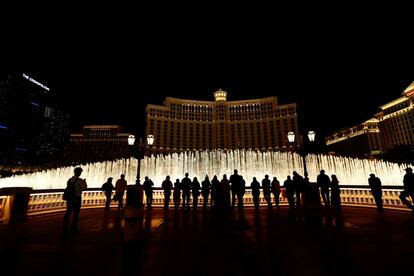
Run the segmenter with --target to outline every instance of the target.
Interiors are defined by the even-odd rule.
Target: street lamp
[[[302,157],[304,170],[304,174],[305,178],[309,176],[308,175],[306,164],[306,155],[308,154],[306,145],[307,144],[302,141],[299,152]],[[309,142],[314,142],[315,140],[315,135],[316,135],[315,131],[308,131],[307,135]],[[287,136],[289,143],[293,144],[295,141],[295,133],[293,132],[288,132]]]
[[[147,143],[145,144],[142,143],[142,138],[139,139],[139,143],[137,147],[134,148],[134,157],[138,159],[138,163],[137,174],[136,178],[137,182],[140,180],[140,173],[141,159],[144,157],[145,153],[146,146],[152,146],[154,142],[154,137],[152,134],[148,134],[146,138]],[[129,135],[128,140],[128,145],[130,146],[134,146],[136,140],[134,135]]]

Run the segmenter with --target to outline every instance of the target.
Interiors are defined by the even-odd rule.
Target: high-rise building
[[[386,104],[380,106],[381,111],[374,115],[374,118],[367,121],[357,126],[347,129],[338,131],[325,139],[329,150],[341,155],[365,157],[389,152],[399,147],[403,147],[403,151],[409,150],[414,151],[414,81],[405,89],[402,96]]]
[[[375,118],[371,118],[371,119],[350,128],[346,128],[338,131],[326,138],[326,143],[329,151],[339,155],[354,157],[371,157],[376,156],[382,153],[382,148],[378,124],[379,120]]]
[[[376,115],[379,120],[379,128],[380,130],[382,143],[385,151],[387,151],[397,146],[405,146],[414,145],[414,82],[403,91],[403,96],[380,107],[381,111]]]
[[[227,101],[227,92],[220,89],[214,93],[215,101],[201,101],[166,97],[163,106],[153,105],[147,105],[146,135],[153,134],[155,139],[152,150],[159,153],[166,153],[193,150],[232,149],[281,150],[288,147],[287,133],[292,131],[298,134],[298,125],[296,107],[295,103],[279,105],[276,96],[266,98],[237,101]]]
[[[69,158],[72,163],[84,163],[118,159],[123,158],[127,158],[131,156],[131,151],[128,146],[128,139],[129,133],[122,133],[122,128],[118,125],[88,125],[83,127],[83,132],[79,134],[70,134],[70,141]]]
[[[53,92],[45,85],[37,80],[26,74],[11,74],[0,77],[0,163],[9,165],[18,164],[41,164],[56,163],[61,155],[63,148],[67,144],[69,137],[69,115],[63,111],[59,107]]]

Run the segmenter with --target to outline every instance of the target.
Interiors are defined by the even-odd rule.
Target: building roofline
[[[151,107],[160,109],[160,108],[162,109],[169,110],[169,107],[162,105],[147,104],[147,105],[146,109],[151,108]]]
[[[374,118],[371,118],[358,124],[354,125],[350,127],[346,127],[339,129],[331,134],[325,137],[325,140],[332,138],[333,136],[341,134],[350,130],[358,127],[359,126],[363,125],[367,123],[379,123],[379,121],[378,119],[373,117]]]
[[[121,128],[121,126],[119,125],[84,125],[83,128]]]
[[[375,117],[371,118],[367,120],[364,122],[362,123],[377,123],[380,121],[376,118]]]
[[[277,96],[272,96],[270,97],[261,98],[233,101],[224,101],[230,105],[243,104],[253,103],[255,102],[270,101],[275,100],[277,104]],[[185,99],[170,97],[166,97],[165,102],[181,101],[182,102],[192,104],[201,104],[210,105],[215,104],[218,102],[216,101],[203,101],[197,100]]]
[[[383,110],[398,104],[407,100],[409,99],[405,96],[398,98],[379,107]]]
[[[216,102],[214,101],[205,101],[197,100],[185,99],[170,97],[166,97],[164,103],[178,101],[191,104],[199,104],[210,105]]]
[[[85,135],[81,133],[73,133],[75,134],[70,134],[70,137],[85,137]],[[132,134],[130,133],[117,133],[116,136],[119,137],[128,136]]]
[[[414,81],[404,90],[403,94],[407,96],[409,96],[413,95],[414,91]]]

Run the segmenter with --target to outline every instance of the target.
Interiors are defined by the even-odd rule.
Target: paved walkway
[[[234,211],[226,214],[200,210],[195,211],[171,210],[165,212],[161,209],[145,210],[144,219],[132,227],[123,220],[123,213],[115,210],[106,213],[100,209],[82,210],[80,217],[80,232],[76,235],[62,235],[61,228],[62,213],[33,217],[28,222],[6,227],[0,227],[0,257],[2,274],[7,271],[14,275],[281,275],[347,275],[412,273],[411,266],[414,260],[414,217],[411,213],[386,210],[382,215],[374,209],[345,207],[340,215],[333,212],[323,212],[323,216],[306,217],[296,214],[289,214],[288,209],[272,210],[262,209],[258,212],[248,208],[244,212]]]

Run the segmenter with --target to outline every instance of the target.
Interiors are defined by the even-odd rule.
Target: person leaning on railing
[[[125,179],[125,175],[123,174],[121,174],[120,179],[117,180],[115,186],[115,195],[114,199],[118,201],[118,209],[124,208],[123,207],[123,199],[125,191],[127,187],[127,182]]]
[[[377,206],[377,211],[382,212],[383,210],[382,192],[381,181],[378,177],[375,176],[375,174],[371,173],[368,182],[371,189],[371,192],[373,196]]]
[[[402,202],[406,205],[411,209],[412,209],[414,215],[414,205],[407,200],[407,198],[409,195],[414,203],[414,175],[412,169],[413,168],[407,168],[405,169],[406,173],[403,180],[404,189],[399,196]]]
[[[105,210],[109,210],[110,208],[110,204],[111,200],[112,190],[114,190],[114,187],[112,183],[113,178],[111,177],[110,176],[107,180],[107,182],[103,184],[101,188],[104,193],[105,193],[106,201],[105,206]]]

